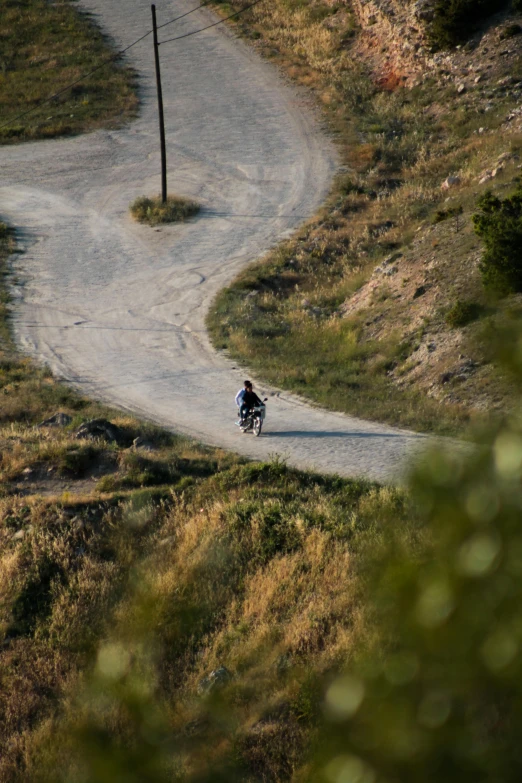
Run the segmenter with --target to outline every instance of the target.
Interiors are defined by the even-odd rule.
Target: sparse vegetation
[[[194,201],[176,196],[168,196],[167,201],[163,203],[161,197],[151,198],[145,196],[141,196],[134,201],[130,208],[131,213],[138,222],[146,223],[152,226],[168,223],[179,222],[183,222],[198,213],[200,206]]]
[[[477,233],[486,247],[480,265],[484,286],[501,294],[517,293],[522,291],[522,188],[518,187],[514,194],[505,199],[500,199],[489,191],[478,201],[480,211],[473,216],[473,222]]]
[[[96,26],[88,13],[69,0],[53,3],[42,0],[2,0],[2,28],[0,32],[0,124],[7,126],[0,128],[0,143],[5,143],[66,135],[101,127],[116,126],[135,115],[138,103],[135,87],[135,74],[112,57],[114,49]],[[35,109],[41,102],[100,66],[105,60],[109,63],[49,103]],[[34,111],[20,119],[15,118],[33,107]]]

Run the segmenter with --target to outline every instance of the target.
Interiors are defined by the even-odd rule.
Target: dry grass
[[[135,89],[135,74],[120,62],[112,61],[92,75],[74,85],[72,89],[23,118],[14,119],[99,66],[114,54],[111,42],[104,37],[88,13],[79,9],[75,3],[68,0],[53,4],[45,0],[5,0],[2,4],[2,29],[0,35],[0,106],[1,124],[8,123],[0,132],[0,143],[6,143],[71,134],[100,127],[115,127],[135,115],[138,102]]]
[[[187,493],[172,493],[170,500],[159,505],[147,503],[136,526],[136,500],[99,507],[51,508],[35,501],[25,510],[20,501],[4,503],[12,531],[22,520],[27,532],[23,541],[12,541],[3,533],[1,561],[5,599],[3,620],[9,642],[0,654],[8,665],[18,655],[19,667],[6,680],[4,709],[10,708],[16,719],[3,724],[1,781],[17,780],[15,767],[36,781],[58,775],[68,776],[77,762],[89,774],[98,769],[96,780],[108,780],[121,742],[130,753],[127,781],[145,779],[148,762],[141,739],[135,756],[130,751],[148,714],[155,710],[155,732],[168,731],[174,743],[165,747],[164,765],[190,779],[232,765],[230,780],[283,780],[302,767],[317,724],[317,685],[326,672],[336,670],[368,633],[360,601],[360,563],[369,535],[374,542],[379,527],[390,515],[397,521],[408,517],[401,492],[299,473],[277,463],[235,467],[209,478]],[[213,713],[212,701],[198,696],[201,680],[222,665],[233,675],[228,688],[230,715],[225,723]],[[75,731],[92,739],[87,746],[76,744]],[[101,640],[97,668],[87,665]],[[37,667],[30,666],[31,655],[38,659]],[[142,689],[132,696],[135,681]],[[37,693],[46,684],[45,699]]]
[[[130,210],[133,217],[139,222],[153,226],[166,223],[183,222],[197,214],[201,207],[194,201],[177,196],[169,195],[165,203],[163,203],[160,196],[153,198],[142,196],[136,199],[131,205]]]

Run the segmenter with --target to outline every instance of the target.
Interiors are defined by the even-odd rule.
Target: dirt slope
[[[382,479],[395,476],[406,453],[424,440],[411,434],[313,409],[283,395],[271,398],[265,437],[256,440],[235,431],[233,398],[243,374],[209,348],[203,320],[212,298],[242,267],[296,227],[317,208],[327,191],[337,163],[333,147],[317,126],[305,96],[288,88],[276,73],[222,27],[161,48],[166,110],[171,191],[197,198],[205,207],[194,223],[155,231],[132,224],[127,207],[138,194],[158,192],[159,162],[151,39],[131,50],[133,64],[141,75],[142,110],[139,120],[127,129],[0,150],[0,201],[4,217],[24,229],[20,239],[26,252],[14,264],[18,283],[14,322],[17,339],[24,349],[90,395],[112,402],[203,440],[261,458],[278,452],[298,466]],[[151,27],[148,2],[91,1],[84,3],[121,46],[129,43]],[[165,37],[180,35],[215,20],[206,10],[165,29]],[[186,1],[165,3],[160,10],[160,23],[194,7]]]

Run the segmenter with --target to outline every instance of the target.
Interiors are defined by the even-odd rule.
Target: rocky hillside
[[[298,6],[276,2],[269,14],[261,3],[242,27],[265,55],[279,64],[293,79],[314,92],[337,139],[345,168],[323,213],[291,241],[246,274],[219,297],[209,323],[216,344],[270,380],[337,409],[418,428],[452,430],[485,411],[509,408],[517,393],[502,369],[495,364],[491,336],[518,308],[518,294],[499,298],[484,289],[479,268],[483,247],[471,221],[481,196],[491,187],[502,198],[513,191],[520,179],[522,133],[522,18],[507,4],[501,12],[470,20],[469,26],[441,18],[441,4],[431,0],[410,3],[397,0],[319,0]],[[462,42],[444,45],[445,37],[453,35]]]

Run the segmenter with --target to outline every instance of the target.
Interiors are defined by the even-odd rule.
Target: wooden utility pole
[[[158,103],[161,154],[162,176],[162,203],[166,203],[167,199],[167,171],[166,146],[164,116],[163,101],[161,79],[159,53],[159,46],[157,30],[156,12],[156,8],[153,3],[151,7],[152,13],[155,63]]]

